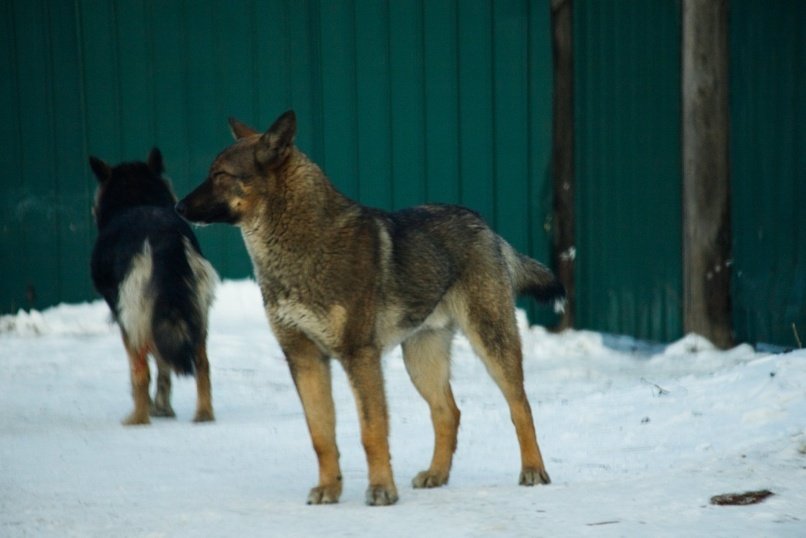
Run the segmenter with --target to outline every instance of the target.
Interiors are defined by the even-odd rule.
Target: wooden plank
[[[731,238],[729,165],[728,158],[728,82],[727,63],[728,21],[726,0],[683,0],[682,79],[683,107],[683,209],[684,231],[683,251],[684,279],[684,327],[687,332],[695,332],[708,338],[721,348],[732,345],[730,280]]]
[[[574,157],[574,112],[573,39],[572,26],[573,0],[551,0],[552,20],[553,68],[553,143],[552,156],[553,202],[552,224],[553,266],[559,279],[565,286],[567,295],[565,309],[558,328],[573,328],[575,317],[575,233],[574,226],[575,222],[574,207],[575,202]]]

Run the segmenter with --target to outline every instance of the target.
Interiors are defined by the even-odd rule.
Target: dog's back
[[[208,312],[216,277],[212,267],[201,255],[198,242],[187,224],[176,216],[172,208],[141,206],[125,210],[101,229],[92,254],[91,269],[94,284],[109,305],[114,317],[134,347],[139,347],[152,340],[155,347],[153,351],[180,373],[193,374],[195,348],[205,339]]]
[[[556,301],[561,303],[564,298],[564,288],[548,268],[535,260],[518,252],[490,228],[476,212],[460,206],[443,204],[429,204],[391,212],[370,210],[378,221],[381,235],[380,243],[387,245],[386,251],[382,248],[382,264],[388,265],[388,270],[380,273],[388,278],[381,285],[388,302],[392,297],[394,312],[404,313],[397,326],[416,329],[428,318],[451,291],[462,287],[462,281],[477,280],[485,281],[505,279],[513,295],[528,294],[541,302]]]

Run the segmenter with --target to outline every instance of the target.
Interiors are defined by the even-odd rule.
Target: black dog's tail
[[[205,343],[207,332],[207,315],[213,296],[213,290],[217,277],[210,265],[185,238],[183,253],[170,253],[171,263],[155,264],[152,284],[157,288],[152,319],[152,335],[156,353],[179,374],[191,375],[195,374],[196,358]]]
[[[183,305],[170,302],[170,299],[161,297],[154,305],[155,310],[152,322],[152,333],[155,349],[155,354],[170,365],[177,374],[191,375],[195,374],[196,355],[204,341],[204,335],[194,313],[186,311]]]
[[[518,294],[528,294],[538,301],[545,303],[553,302],[556,311],[562,312],[564,308],[566,293],[565,287],[549,269],[538,261],[517,252],[510,247],[512,253],[507,256],[510,266],[510,270],[513,277],[513,287]]]

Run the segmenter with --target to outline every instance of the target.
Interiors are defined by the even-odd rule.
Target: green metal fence
[[[576,145],[577,319],[579,326],[664,340],[682,335],[682,288],[680,118],[680,1],[574,0]],[[731,0],[729,11],[732,217],[733,241],[732,286],[734,329],[737,340],[796,346],[806,333],[806,222],[801,209],[806,191],[806,106],[806,46],[803,29],[806,24],[806,4],[797,0]]]
[[[678,338],[682,331],[682,241],[680,114],[680,28],[679,3],[675,1],[611,0],[576,0],[574,6],[575,104],[575,127],[577,326],[662,340]]]
[[[95,232],[90,213],[94,182],[85,161],[90,153],[112,162],[143,158],[153,144],[162,148],[177,194],[184,194],[202,179],[211,160],[230,140],[225,118],[231,115],[263,129],[283,110],[294,107],[299,117],[298,145],[320,163],[342,191],[368,204],[392,209],[427,201],[459,202],[478,211],[515,246],[543,260],[549,260],[550,217],[551,81],[550,9],[547,1],[430,0],[0,0],[0,102],[7,113],[0,125],[0,275],[0,312],[94,298],[87,267]],[[577,326],[659,340],[674,339],[682,333],[680,98],[680,0],[574,0]],[[794,0],[731,0],[731,144],[734,249],[733,278],[734,323],[737,339],[795,345],[793,325],[806,337],[806,226],[800,213],[806,181],[804,3]],[[216,225],[198,231],[205,250],[223,277],[246,277],[252,270],[237,230]]]
[[[299,115],[298,145],[320,163],[343,192],[368,204],[392,209],[428,201],[457,202],[477,210],[516,247],[546,261],[549,256],[549,233],[544,225],[550,205],[551,83],[550,14],[547,5],[527,1],[317,0],[158,1],[154,0],[2,0],[3,48],[0,102],[12,115],[1,127],[3,170],[0,222],[0,272],[0,307],[5,311],[93,298],[87,263],[95,231],[89,214],[94,183],[85,161],[90,153],[112,162],[143,158],[153,144],[161,148],[177,194],[186,193],[203,178],[213,157],[231,140],[225,118],[231,115],[264,129],[283,111],[293,107]],[[252,271],[239,235],[234,229],[216,225],[199,231],[203,247],[223,277],[244,277]]]
[[[806,341],[806,214],[803,209],[806,198],[806,30],[806,3],[796,0],[765,2],[749,0],[733,0],[731,7],[730,73],[731,81],[731,170],[733,194],[733,314],[735,331],[741,340],[771,342],[790,347],[797,346],[796,330],[802,343]]]

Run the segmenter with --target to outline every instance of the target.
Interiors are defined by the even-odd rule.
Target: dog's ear
[[[99,183],[103,183],[110,179],[111,175],[111,169],[107,163],[100,159],[94,156],[90,156],[89,161],[91,168]]]
[[[148,156],[147,163],[150,170],[157,176],[161,176],[164,171],[163,157],[160,151],[157,147],[153,147]]]
[[[253,135],[258,134],[258,132],[245,124],[232,117],[231,116],[228,120],[233,138],[236,140],[249,136]]]
[[[264,167],[276,167],[283,163],[288,156],[293,145],[296,132],[296,117],[294,111],[290,110],[279,117],[274,123],[261,137],[255,149],[255,155],[257,163]]]

